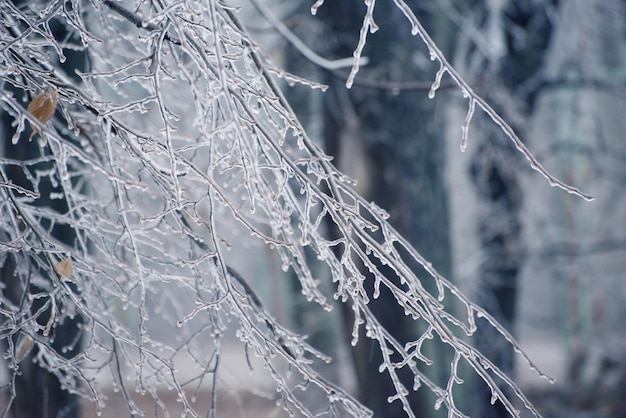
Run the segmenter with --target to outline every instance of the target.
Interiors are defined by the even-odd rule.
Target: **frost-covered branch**
[[[307,416],[330,415],[370,416],[371,412],[316,370],[316,362],[331,360],[308,344],[304,337],[286,329],[271,316],[246,280],[226,260],[229,249],[256,238],[280,257],[284,270],[295,271],[307,299],[329,309],[333,308],[312,267],[321,260],[336,286],[334,297],[354,309],[353,344],[357,343],[361,326],[382,351],[381,368],[393,380],[397,393],[388,400],[401,402],[409,416],[414,416],[397,373],[404,368],[414,376],[414,391],[423,386],[433,392],[453,416],[464,416],[453,400],[453,387],[462,384],[456,369],[463,362],[483,379],[512,415],[518,415],[499,385],[507,385],[532,413],[537,413],[512,381],[465,341],[481,316],[521,353],[521,349],[510,334],[441,275],[387,222],[388,214],[353,191],[352,182],[331,164],[331,159],[307,135],[272,77],[295,78],[273,67],[239,21],[235,10],[217,1],[75,2],[31,2],[18,7],[9,0],[0,4],[0,106],[12,118],[15,128],[14,143],[30,146],[34,154],[20,159],[9,154],[0,158],[0,263],[10,271],[20,293],[16,300],[3,293],[0,300],[0,338],[7,341],[11,380],[16,376],[27,353],[36,349],[37,364],[58,376],[64,388],[104,406],[100,377],[105,374],[121,392],[131,415],[140,413],[131,396],[131,387],[154,398],[155,408],[168,414],[157,387],[176,392],[187,416],[205,416],[191,400],[202,381],[213,381],[211,410],[214,415],[222,337],[231,326],[247,350],[259,358],[274,382],[284,409]],[[425,331],[407,343],[394,340],[367,305],[386,287],[407,315],[424,324]],[[494,119],[540,172],[549,176],[505,123],[452,69],[404,3],[396,0],[441,65],[433,92],[446,71],[470,99],[467,126],[476,104]],[[427,378],[422,368],[431,362],[421,348],[428,339],[438,339],[454,352],[449,379],[441,383]],[[81,347],[80,353],[68,359],[51,347],[55,329],[68,318],[81,318],[78,335],[70,348]],[[87,54],[90,65],[76,82],[60,65],[68,48]],[[371,0],[355,56],[354,79],[368,32],[376,30]],[[55,93],[52,116],[44,118],[29,106],[35,98]],[[309,389],[323,393],[327,404],[308,405],[304,398]],[[163,338],[155,329],[156,318],[169,325],[176,339]],[[71,34],[59,39],[49,26],[52,20],[62,24]],[[71,229],[72,239],[66,242],[55,238],[54,229]],[[454,302],[463,305],[466,313],[461,319],[448,309]],[[183,378],[178,365],[192,363],[194,376]],[[413,267],[417,263],[423,266],[428,276],[418,277]],[[331,237],[325,224],[335,224],[340,235]],[[576,190],[550,177],[555,184],[582,195]],[[365,276],[373,278],[373,289],[367,288]],[[427,282],[433,283],[437,291],[431,294]],[[15,392],[10,392],[6,415]]]
[[[588,201],[593,201],[595,197],[585,193],[575,187],[565,183],[551,174],[537,159],[518,136],[510,125],[479,95],[473,89],[448,61],[411,9],[403,0],[394,0],[395,5],[400,9],[412,25],[411,33],[419,36],[428,49],[431,61],[439,61],[440,67],[436,74],[429,93],[429,98],[434,98],[436,92],[441,85],[443,76],[447,73],[461,90],[463,97],[468,99],[468,111],[462,127],[460,146],[462,152],[466,148],[468,139],[470,123],[477,104],[512,142],[516,148],[529,162],[532,169],[538,172],[548,180],[551,186],[561,188],[567,192],[578,196]],[[366,0],[367,10],[364,16],[362,28],[360,32],[359,40],[354,52],[354,59],[352,69],[345,84],[349,89],[353,84],[361,63],[363,50],[365,46],[368,34],[377,32],[378,27],[374,21],[373,16],[376,0]],[[324,0],[317,0],[311,8],[311,14],[316,14],[319,7],[323,6]]]

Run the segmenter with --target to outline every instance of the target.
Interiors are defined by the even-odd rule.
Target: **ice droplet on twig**
[[[435,79],[428,94],[428,98],[433,99],[435,96],[436,90],[440,87],[442,78],[446,70],[444,66],[442,64],[436,74]]]
[[[465,119],[462,125],[462,134],[460,146],[461,152],[465,151],[467,147],[468,136],[469,132],[469,126],[470,122],[475,110],[475,100],[470,98],[469,103],[468,111]]]
[[[12,138],[11,143],[15,146],[19,141],[21,134],[23,131],[25,126],[23,118],[19,118],[18,123],[17,129],[15,133]]]
[[[312,5],[311,9],[311,13],[312,15],[316,15],[317,11],[318,8],[323,5],[324,1],[325,0],[318,0]]]

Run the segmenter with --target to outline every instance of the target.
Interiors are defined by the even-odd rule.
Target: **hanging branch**
[[[437,72],[429,93],[429,98],[434,98],[436,90],[441,86],[443,76],[447,73],[453,81],[461,90],[463,97],[468,99],[468,109],[466,118],[462,126],[461,151],[466,149],[470,122],[477,104],[512,142],[516,148],[529,162],[532,169],[538,172],[549,181],[551,186],[560,188],[571,194],[576,195],[588,201],[593,201],[596,197],[585,193],[575,187],[565,183],[549,173],[530,151],[507,122],[480,96],[476,93],[447,60],[408,5],[402,0],[394,0],[395,5],[400,9],[412,25],[411,34],[419,35],[423,42],[427,46],[431,60],[439,62],[440,68]],[[368,35],[376,31],[377,27],[373,19],[373,13],[377,0],[366,0],[367,9],[360,34],[358,44],[354,52],[354,60],[352,68],[346,82],[348,89],[352,86],[361,64],[361,57]],[[311,13],[315,15],[318,8],[323,5],[324,0],[319,0],[311,7]]]

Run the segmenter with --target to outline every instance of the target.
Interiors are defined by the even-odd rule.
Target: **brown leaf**
[[[28,106],[27,111],[43,124],[47,123],[53,117],[58,101],[58,94],[53,88],[47,88],[41,92],[40,92],[38,96],[34,98]],[[32,132],[29,141],[35,134],[39,133],[39,129],[31,123]]]
[[[29,353],[33,347],[34,343],[34,339],[24,332],[20,332],[16,345],[15,350],[15,359],[16,363],[21,362]]]
[[[63,278],[69,278],[73,273],[73,266],[70,258],[68,256],[68,258],[57,263],[54,266],[55,271]]]

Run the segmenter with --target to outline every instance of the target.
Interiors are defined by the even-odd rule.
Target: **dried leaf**
[[[68,258],[57,263],[54,266],[55,271],[63,278],[69,278],[73,273],[73,266],[70,258],[68,256]]]
[[[58,101],[58,94],[53,88],[47,88],[41,92],[40,92],[38,96],[34,98],[28,106],[27,111],[43,124],[47,123],[51,119],[55,112]],[[35,134],[39,133],[39,129],[31,123],[32,132],[29,138],[29,141]]]
[[[22,361],[30,352],[34,344],[33,338],[29,335],[23,332],[20,332],[16,345],[15,352],[15,362],[18,363]]]

